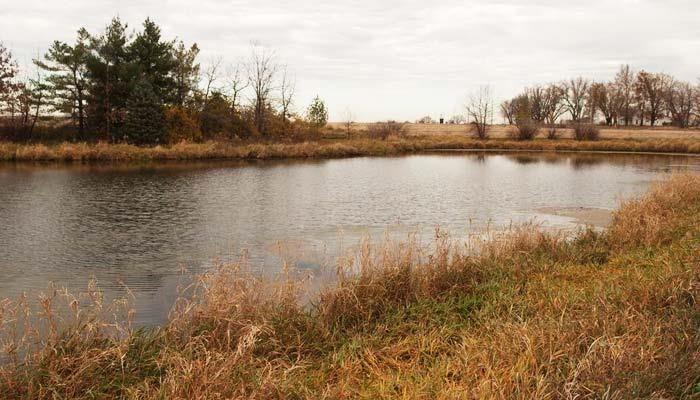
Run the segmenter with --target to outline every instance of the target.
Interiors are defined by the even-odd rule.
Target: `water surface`
[[[201,163],[151,166],[82,166],[0,165],[0,298],[41,291],[52,281],[75,290],[84,289],[89,278],[95,277],[109,298],[134,293],[138,324],[161,323],[176,295],[183,269],[196,272],[208,269],[217,261],[233,261],[246,249],[255,267],[264,270],[280,268],[279,250],[292,251],[299,266],[314,273],[319,265],[367,235],[380,239],[385,232],[401,237],[413,231],[429,239],[437,224],[457,236],[484,229],[535,220],[552,229],[571,229],[582,221],[544,210],[581,208],[611,210],[623,199],[643,193],[652,182],[673,171],[700,168],[700,159],[690,157],[609,155],[495,154],[460,153],[384,158],[358,158],[326,161],[233,163]]]

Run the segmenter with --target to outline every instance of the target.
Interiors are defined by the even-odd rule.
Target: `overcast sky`
[[[426,114],[435,118],[460,113],[467,94],[484,84],[492,85],[496,101],[512,96],[524,86],[581,75],[597,79],[609,79],[621,63],[629,63],[635,68],[669,73],[679,78],[695,82],[700,78],[700,5],[697,0],[592,0],[578,1],[552,0],[442,1],[354,0],[297,1],[151,0],[0,0],[0,37],[24,67],[53,40],[72,41],[78,28],[83,26],[92,32],[100,32],[111,17],[117,15],[136,29],[147,16],[153,19],[162,27],[165,38],[177,37],[200,44],[202,64],[220,56],[229,64],[245,61],[253,41],[275,50],[278,60],[287,64],[297,79],[296,109],[303,110],[317,92],[326,101],[333,120],[338,120],[347,108],[360,120],[398,119],[414,120]]]

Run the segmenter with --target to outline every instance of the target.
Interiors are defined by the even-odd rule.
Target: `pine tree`
[[[166,131],[166,126],[163,103],[155,93],[151,84],[145,79],[141,79],[136,86],[127,103],[127,114],[124,129],[128,141],[137,144],[155,144],[164,142]]]
[[[129,53],[137,69],[138,76],[147,79],[151,85],[155,94],[166,102],[174,102],[176,95],[176,82],[172,74],[178,64],[173,54],[173,42],[161,41],[161,29],[152,21],[147,18],[143,24],[143,31],[137,34],[133,42],[129,46]]]
[[[307,113],[308,119],[311,124],[318,128],[322,128],[327,124],[328,118],[328,111],[326,107],[324,102],[317,96],[316,96],[309,107]]]
[[[89,36],[86,31],[79,31],[77,43],[73,46],[59,41],[55,41],[44,56],[44,60],[34,60],[35,65],[50,73],[46,80],[47,87],[51,93],[51,102],[54,110],[70,114],[78,127],[78,138],[86,141],[86,126],[88,86],[87,71],[88,44]]]
[[[0,95],[7,94],[13,90],[13,81],[18,72],[17,64],[14,60],[11,52],[6,48],[2,42],[0,42]]]
[[[87,76],[89,80],[88,113],[91,121],[92,127],[101,129],[111,141],[117,141],[122,135],[121,128],[123,127],[126,104],[133,90],[136,75],[134,63],[128,48],[130,36],[127,32],[128,26],[118,18],[114,18],[101,36],[90,36],[84,29],[80,30],[89,37],[90,45],[90,51],[87,58]]]
[[[197,89],[199,81],[200,69],[200,64],[195,61],[199,53],[199,47],[195,44],[187,48],[181,40],[173,49],[173,54],[175,61],[175,65],[171,73],[175,83],[175,87],[173,95],[172,104],[183,107]]]

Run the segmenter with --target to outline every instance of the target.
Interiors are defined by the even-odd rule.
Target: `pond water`
[[[137,325],[162,323],[177,294],[183,271],[200,272],[217,263],[235,260],[246,250],[254,267],[269,271],[280,268],[279,252],[292,251],[299,268],[312,270],[341,251],[368,236],[380,239],[386,234],[402,237],[411,232],[429,239],[437,225],[457,236],[534,220],[551,229],[571,229],[586,221],[577,219],[576,210],[583,210],[582,216],[614,209],[622,199],[644,193],[652,182],[675,170],[700,170],[700,158],[677,156],[584,155],[520,153],[443,153],[391,158],[359,158],[323,161],[234,163],[229,162],[133,166],[48,166],[17,164],[0,165],[0,299],[45,290],[50,282],[76,290],[85,289],[88,279],[95,277],[108,298],[133,295]],[[588,222],[600,224],[600,218]]]

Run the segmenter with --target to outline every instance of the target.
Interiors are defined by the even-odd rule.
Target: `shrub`
[[[488,126],[485,124],[481,124],[476,122],[472,122],[469,126],[469,131],[471,132],[473,139],[485,140],[489,138],[488,130]]]
[[[560,136],[558,130],[557,132],[557,128],[553,126],[552,126],[547,129],[547,139],[554,140],[559,139]]]
[[[165,112],[167,139],[169,143],[177,143],[184,140],[186,141],[197,142],[202,140],[202,133],[196,116],[188,110],[179,106],[174,106],[166,109]]]
[[[209,139],[219,136],[231,136],[233,121],[233,110],[229,101],[225,96],[215,91],[209,98],[200,114],[201,130],[205,138]]]
[[[518,140],[533,140],[536,136],[538,132],[539,128],[536,122],[529,119],[525,119],[516,122],[516,130],[514,134],[514,138]]]
[[[394,121],[388,121],[386,122],[381,122],[373,124],[368,127],[368,134],[370,138],[386,140],[389,136],[397,136],[402,137],[406,135],[406,124]]]
[[[577,124],[574,128],[574,139],[581,141],[591,141],[598,140],[600,135],[600,131],[598,127],[592,124]]]

